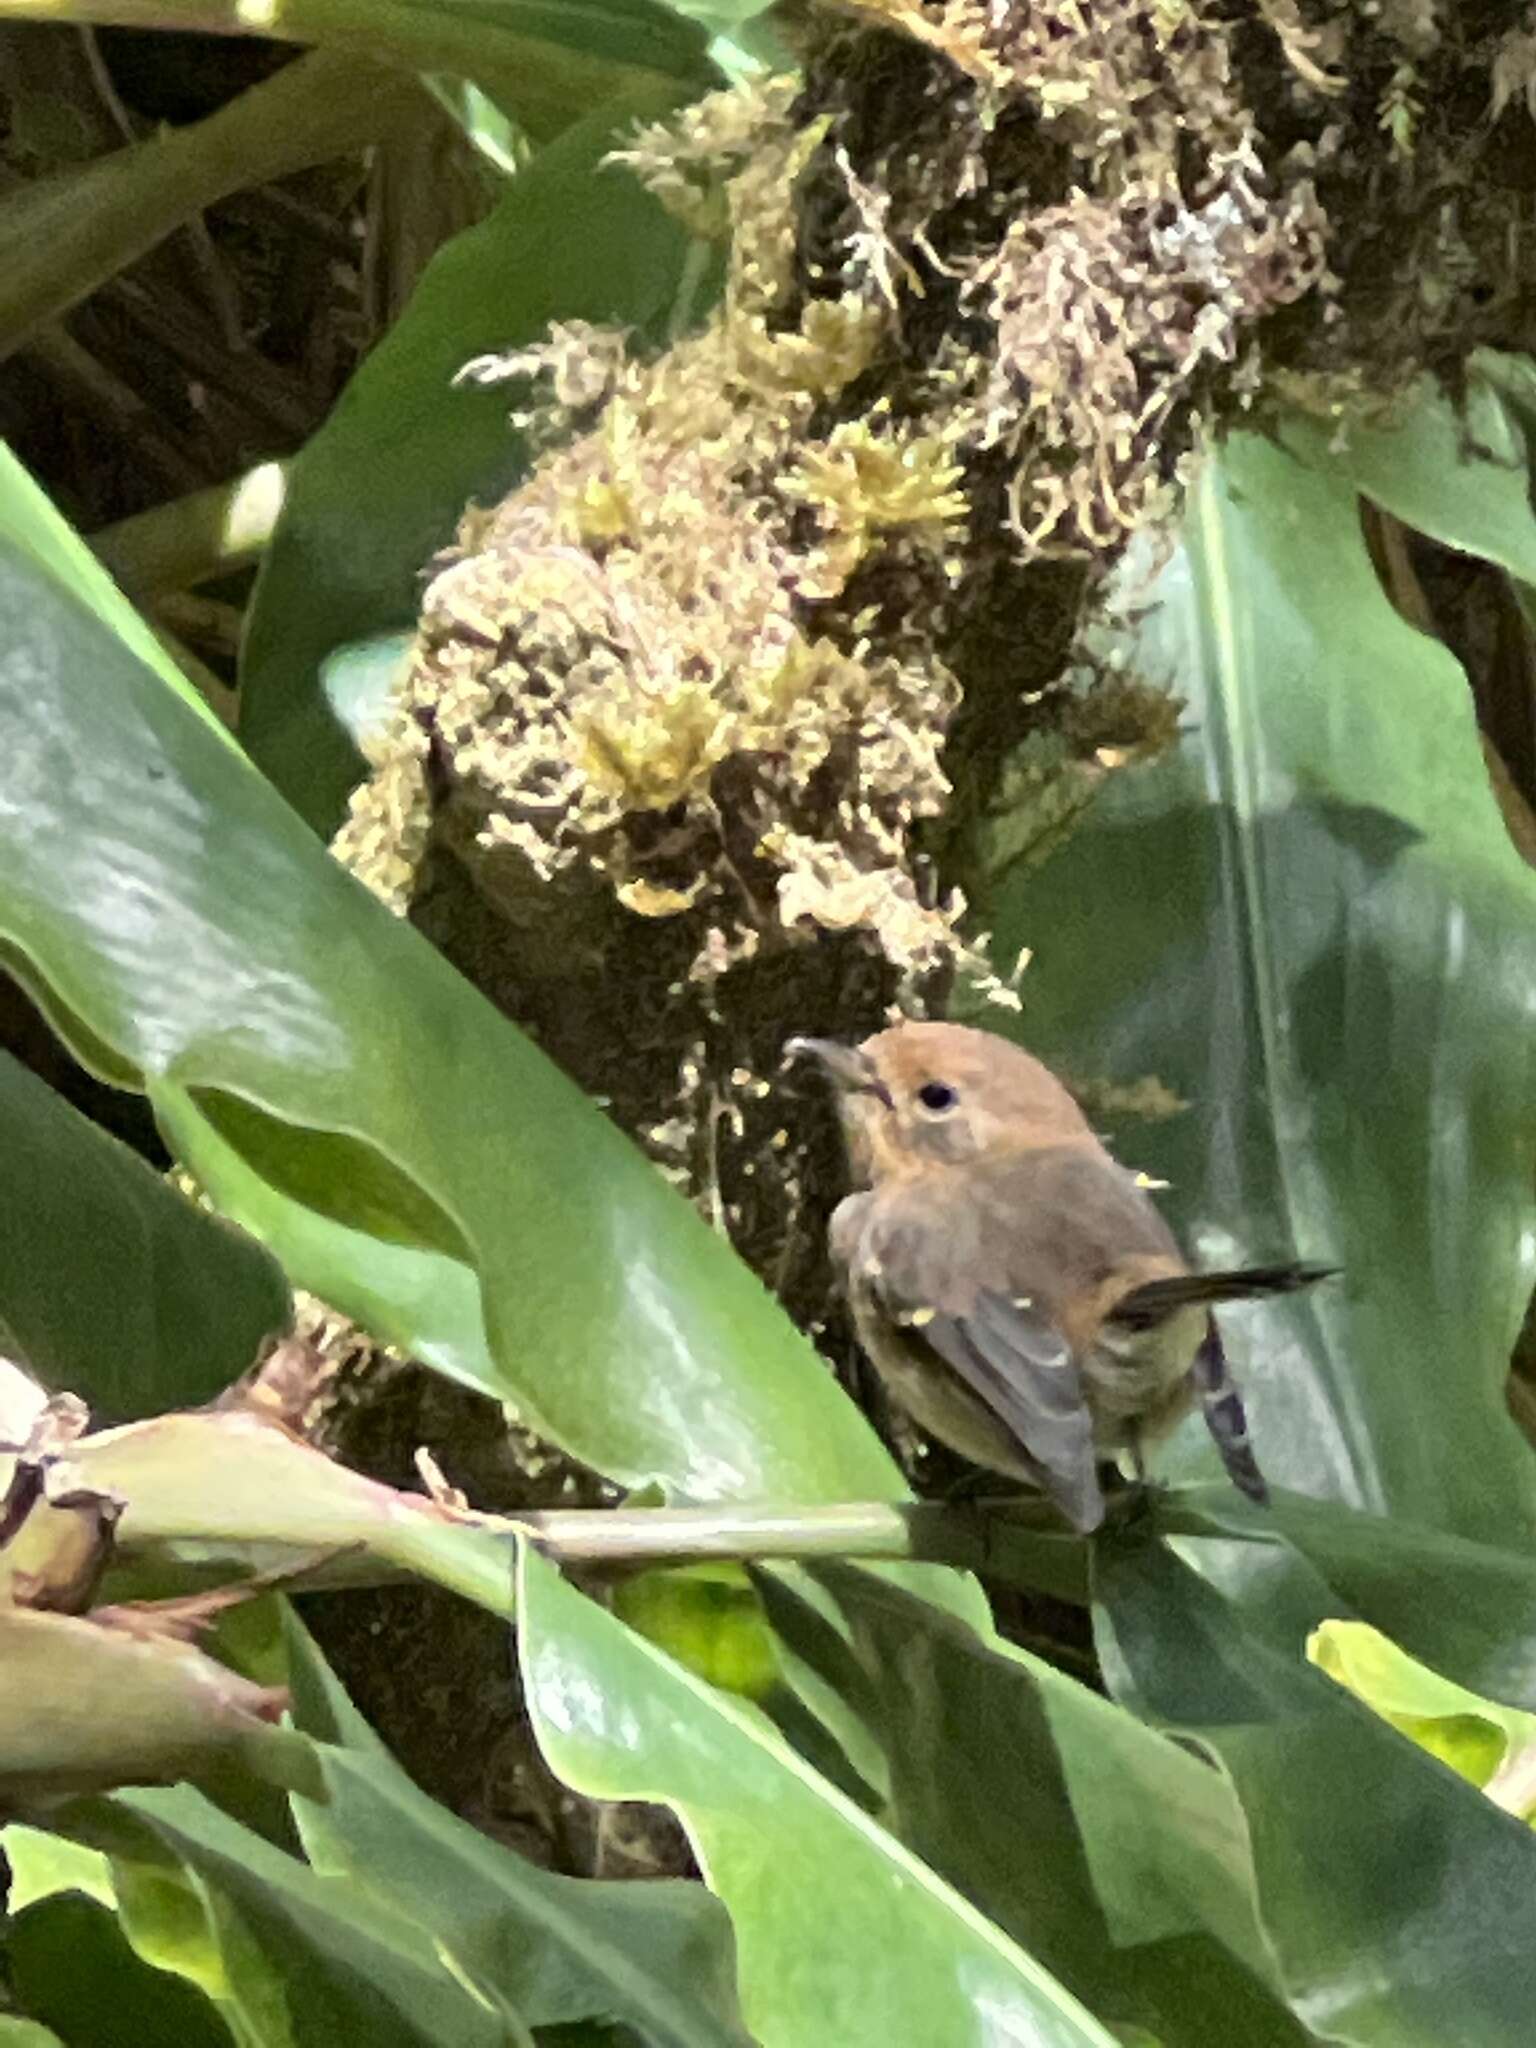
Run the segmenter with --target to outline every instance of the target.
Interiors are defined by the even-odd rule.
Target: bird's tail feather
[[[1244,1405],[1230,1372],[1213,1316],[1208,1318],[1207,1334],[1198,1351],[1192,1367],[1192,1378],[1201,1401],[1204,1418],[1231,1480],[1242,1494],[1262,1505],[1268,1505],[1268,1489],[1249,1442],[1247,1419]]]
[[[1177,1276],[1144,1283],[1117,1302],[1111,1314],[1114,1322],[1150,1328],[1180,1308],[1294,1291],[1336,1274],[1339,1268],[1293,1262],[1285,1264]]]

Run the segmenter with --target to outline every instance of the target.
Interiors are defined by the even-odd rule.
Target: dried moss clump
[[[677,136],[638,145],[657,186],[694,220],[730,219],[732,260],[724,305],[704,330],[649,366],[627,361],[609,337],[576,325],[482,373],[535,376],[545,403],[533,423],[548,448],[526,485],[498,508],[466,518],[457,552],[429,586],[410,683],[337,849],[389,902],[412,913],[514,1014],[533,1028],[732,1227],[787,1243],[787,1151],[763,1080],[789,1030],[828,1019],[852,989],[854,1016],[872,1025],[900,985],[915,993],[954,964],[956,906],[921,886],[910,857],[914,826],[941,811],[949,788],[938,758],[960,691],[938,648],[966,530],[960,464],[944,439],[870,408],[837,417],[837,400],[876,362],[890,312],[855,293],[804,300],[795,316],[795,186],[820,137],[791,118],[789,87],[722,96],[692,111]],[[875,566],[904,611],[896,634],[852,591]]]
[[[1449,375],[1477,341],[1504,338],[1529,295],[1502,160],[1530,151],[1533,40],[1523,7],[1328,0],[1046,0],[984,8],[970,0],[875,0],[847,11],[800,13],[801,77],[710,98],[624,152],[631,169],[700,234],[730,234],[729,280],[710,323],[654,363],[632,361],[617,337],[574,324],[478,373],[532,380],[539,461],[503,505],[471,513],[427,592],[411,674],[337,849],[655,1147],[771,1279],[791,1285],[792,1222],[805,1174],[763,1081],[789,1029],[867,1029],[898,994],[910,1007],[940,998],[957,970],[987,976],[960,935],[960,892],[1065,830],[1106,774],[1172,739],[1168,700],[1083,661],[1080,636],[1103,576],[1133,536],[1166,521],[1201,432],[1286,391],[1331,408],[1343,393],[1389,397],[1427,367]]]
[[[574,325],[496,368],[546,378],[561,422],[597,413],[596,424],[544,458],[529,483],[497,510],[467,521],[460,555],[429,586],[411,692],[340,849],[402,908],[433,816],[486,895],[516,923],[561,914],[557,877],[598,878],[625,911],[649,920],[702,911],[697,972],[755,949],[771,927],[866,925],[900,972],[930,972],[953,942],[947,921],[917,900],[907,872],[908,833],[947,793],[937,756],[958,688],[934,647],[926,616],[956,571],[950,554],[967,512],[958,465],[942,440],[871,416],[813,428],[818,412],[871,365],[885,316],[856,296],[807,302],[793,325],[777,321],[792,288],[792,185],[815,139],[791,124],[782,87],[753,104],[736,95],[704,104],[656,180],[693,218],[710,210],[681,170],[704,138],[721,148],[724,129],[744,163],[725,187],[734,230],[731,283],[722,316],[652,366],[625,362],[606,337]],[[864,564],[911,565],[923,608],[899,646],[821,624]]]

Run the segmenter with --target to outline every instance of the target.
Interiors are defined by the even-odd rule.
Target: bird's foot
[[[1101,1471],[1101,1485],[1105,1500],[1104,1528],[1125,1531],[1142,1526],[1152,1519],[1158,1499],[1170,1491],[1165,1484],[1148,1476],[1144,1468],[1134,1476],[1128,1477],[1115,1466]]]
[[[978,1505],[981,1501],[995,1499],[1002,1484],[998,1474],[977,1468],[963,1474],[942,1491],[940,1498],[946,1506]]]

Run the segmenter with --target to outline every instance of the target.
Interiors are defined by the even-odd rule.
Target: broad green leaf
[[[338,2042],[366,2042],[374,2048],[530,2048],[531,2034],[504,2001],[461,1979],[425,1930],[344,1880],[326,1878],[235,1822],[194,1791],[124,1793],[64,1810],[57,1825],[110,1856],[123,1930],[142,1959],[190,1980],[215,2004],[241,2048],[332,2048]]]
[[[1399,1519],[1386,1519],[1278,1492],[1269,1511],[1256,1509],[1224,1486],[1178,1490],[1157,1505],[1155,1526],[1177,1540],[1178,1554],[1243,1610],[1247,1622],[1289,1658],[1300,1657],[1308,1633],[1330,1617],[1353,1613],[1465,1686],[1536,1711],[1536,1557],[1477,1543]]]
[[[72,2048],[154,2048],[175,2042],[178,2048],[229,2048],[231,2035],[201,1992],[173,1974],[152,1967],[135,1954],[111,1910],[81,1894],[62,1894],[31,1906],[15,1919],[0,1950],[25,2008],[57,2031],[57,2035],[38,2030],[40,2044],[64,2040]],[[25,2033],[12,2037],[0,2018],[0,2048],[34,2048]]]
[[[232,750],[235,743],[202,697],[193,688],[145,622],[80,536],[61,518],[44,491],[4,445],[0,443],[0,544],[30,558],[38,569],[53,576],[80,603],[90,609],[120,640],[201,715]]]
[[[1173,1185],[1164,1204],[1198,1263],[1216,1265],[1300,1255],[1342,1265],[1345,1277],[1293,1298],[1231,1309],[1222,1322],[1264,1470],[1278,1485],[1489,1541],[1525,1542],[1536,1525],[1536,1463],[1504,1409],[1503,1386],[1536,1257],[1536,1199],[1528,1109],[1536,1074],[1536,878],[1512,849],[1490,792],[1465,678],[1448,652],[1404,624],[1381,593],[1362,539],[1354,491],[1265,442],[1240,436],[1205,471],[1191,499],[1182,547],[1157,584],[1131,658],[1188,700],[1188,739],[1176,757],[1116,779],[1074,839],[1033,877],[1000,877],[980,905],[1004,959],[1033,945],[1023,1030],[1032,1047],[1076,1071],[1127,1080],[1152,1072],[1192,1106],[1185,1115],[1123,1135],[1121,1157]],[[1197,1418],[1168,1455],[1176,1472],[1217,1469]]]
[[[1307,1644],[1308,1659],[1421,1747],[1444,1762],[1519,1818],[1536,1824],[1536,1715],[1504,1707],[1453,1683],[1407,1655],[1385,1635],[1363,1623],[1331,1619],[1314,1631]]]
[[[699,83],[705,39],[692,24],[693,9],[656,0],[405,0],[401,12],[422,22],[426,32],[463,33],[466,49],[483,52],[495,37],[510,34],[537,41],[579,57],[592,56],[611,66]],[[344,10],[340,0],[300,0],[301,5],[315,5],[323,14],[337,16]]]
[[[562,79],[561,61],[568,62],[570,86],[587,85],[583,110],[595,102],[594,88],[605,84],[614,92],[641,82],[627,73],[699,83],[702,74],[704,38],[682,11],[653,0],[403,0],[392,10],[375,1],[355,7],[346,0],[291,0],[290,25],[306,39],[346,35],[377,22],[386,32],[398,27],[400,55],[418,64],[428,41],[438,43],[444,52],[436,67],[494,83],[500,93],[513,84],[513,111],[517,113],[515,81],[531,68],[547,65],[553,78]],[[418,34],[425,41],[414,49],[408,40]],[[296,17],[308,16],[302,31]]]
[[[992,1635],[983,1637],[867,1571],[830,1565],[813,1570],[825,1597],[835,1600],[836,1632],[819,1629],[783,1588],[764,1581],[779,1630],[856,1704],[887,1765],[886,1826],[1117,2028],[1143,2025],[1172,2048],[1298,2048],[1305,2037],[1283,2003],[1264,1926],[1246,1826],[1231,1788],[1218,1773],[1074,1680]]]
[[[172,1149],[183,1158],[197,1157],[200,1187],[223,1213],[237,1217],[254,1236],[277,1249],[290,1274],[342,1276],[316,1288],[329,1299],[342,1300],[331,1288],[344,1288],[347,1311],[361,1326],[376,1332],[413,1331],[408,1346],[420,1361],[463,1383],[488,1389],[498,1385],[499,1373],[487,1345],[480,1287],[472,1264],[400,1242],[397,1234],[378,1238],[285,1196],[229,1142],[186,1092],[163,1082],[153,1093],[157,1119]]]
[[[1113,1695],[1143,1718],[1197,1745],[1231,1784],[1246,1820],[1264,1921],[1295,2012],[1322,2039],[1358,2048],[1516,2048],[1530,2037],[1529,1954],[1536,1931],[1536,1840],[1531,1831],[1377,1718],[1303,1659],[1279,1654],[1224,1599],[1160,1543],[1143,1540],[1097,1544],[1095,1618],[1101,1661]]]
[[[524,1545],[519,1580],[519,1649],[525,1694],[540,1746],[565,1781],[597,1798],[665,1800],[683,1819],[708,1882],[729,1907],[736,1930],[742,2005],[749,2031],[765,2048],[853,2048],[902,2040],[944,2045],[1027,2043],[1032,2048],[1108,2048],[1112,2038],[1069,1992],[947,1884],[797,1756],[752,1708],[707,1686],[562,1582],[553,1568]]]
[[[303,1631],[290,1619],[290,1668],[297,1724],[316,1738],[324,1799],[296,1799],[295,1810],[309,1862],[324,1875],[343,1879],[428,1929],[459,1975],[497,1993],[539,2027],[601,2016],[625,2022],[649,2048],[750,2048],[735,2011],[731,1926],[722,1908],[699,1885],[682,1881],[584,1881],[540,1869],[496,1843],[418,1790],[367,1729]]]
[[[661,344],[699,290],[702,251],[626,169],[603,162],[637,120],[660,118],[676,101],[664,92],[626,101],[593,114],[515,176],[489,218],[455,237],[435,255],[402,317],[359,369],[335,410],[294,462],[284,510],[258,580],[242,660],[241,736],[260,765],[320,833],[333,832],[363,768],[345,708],[333,696],[350,678],[332,659],[355,643],[371,645],[414,624],[426,568],[470,501],[495,502],[519,478],[528,460],[526,441],[511,425],[516,387],[453,381],[475,357],[517,348],[541,338],[552,321],[579,319],[631,329],[638,348]]]
[[[286,1327],[292,1307],[280,1270],[258,1244],[193,1206],[126,1147],[87,1120],[9,1056],[0,1051],[0,1252],[0,1348],[16,1352],[52,1388],[73,1392],[117,1418],[205,1401],[251,1365],[264,1338]]]
[[[575,1087],[417,935],[340,870],[272,788],[31,559],[0,542],[0,936],[52,999],[50,1013],[82,1051],[105,1047],[120,1079],[139,1075],[185,1162],[229,1215],[271,1245],[291,1278],[442,1370],[504,1399],[583,1461],[630,1485],[656,1479],[683,1496],[840,1500],[899,1497],[900,1477],[860,1414],[752,1275]]]

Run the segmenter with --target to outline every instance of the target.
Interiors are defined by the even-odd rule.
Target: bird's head
[[[855,1175],[870,1184],[1001,1151],[1069,1142],[1092,1135],[1085,1118],[1068,1091],[1041,1063],[1009,1041],[985,1031],[949,1023],[907,1022],[876,1034],[856,1047],[822,1039],[796,1038],[786,1044],[786,1058],[806,1054],[818,1060],[838,1090],[839,1106]]]

